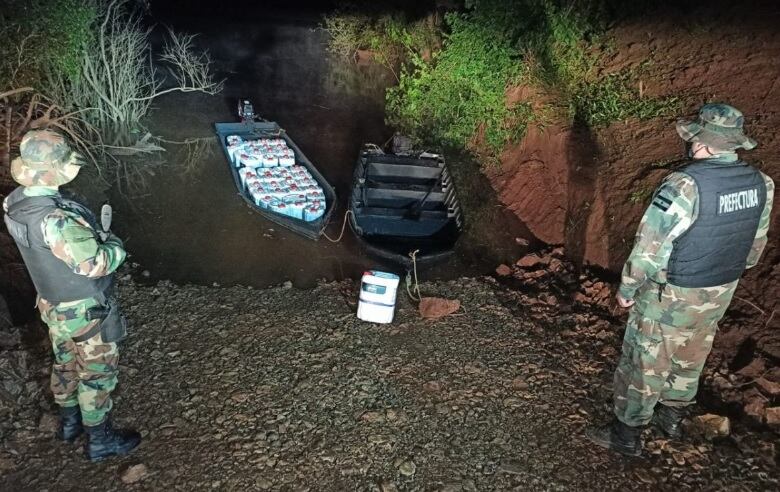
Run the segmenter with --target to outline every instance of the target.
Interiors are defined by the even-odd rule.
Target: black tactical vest
[[[19,187],[10,194],[7,199],[8,211],[4,219],[10,234],[15,240],[33,282],[40,297],[52,303],[67,302],[102,296],[110,289],[113,281],[113,274],[95,279],[74,273],[65,262],[56,257],[45,243],[41,226],[43,219],[50,213],[58,208],[75,211],[81,215],[97,231],[97,224],[94,214],[80,203],[66,198],[59,194],[50,196],[27,196],[23,194],[24,187]]]
[[[759,171],[743,162],[725,163],[701,159],[679,170],[695,180],[698,191],[698,215],[690,228],[673,242],[673,250],[669,261],[667,275],[668,282],[676,286],[695,288],[720,286],[739,279],[743,272],[756,235],[760,218],[766,202],[766,184],[763,176]]]

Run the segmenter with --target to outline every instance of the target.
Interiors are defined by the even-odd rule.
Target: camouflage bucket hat
[[[69,164],[78,166],[82,165],[81,156],[77,153],[72,151],[61,134],[51,130],[34,130],[26,133],[20,144],[20,156],[11,162],[11,174],[14,180],[23,186],[58,186],[63,185],[73,180],[77,173]]]
[[[740,111],[730,105],[718,103],[704,105],[700,110],[697,121],[678,120],[676,127],[677,131],[681,138],[687,142],[698,142],[722,150],[735,150],[741,148],[748,150],[753,149],[757,145],[756,141],[746,136],[743,129],[744,117]]]

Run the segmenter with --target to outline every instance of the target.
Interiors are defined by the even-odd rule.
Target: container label
[[[386,286],[366,283],[364,282],[362,285],[362,290],[371,294],[384,295],[387,290]]]

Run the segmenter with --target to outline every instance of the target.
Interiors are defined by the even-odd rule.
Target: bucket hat
[[[52,130],[32,130],[25,134],[20,144],[20,156],[13,160],[11,164],[11,175],[14,180],[23,186],[61,186],[73,180],[77,174],[70,165],[82,166],[83,162],[80,155],[72,150],[60,133]]]
[[[701,107],[696,121],[679,120],[676,125],[677,131],[681,138],[687,142],[698,142],[717,149],[726,150],[735,150],[740,148],[748,150],[756,148],[757,142],[743,133],[744,115],[737,109],[727,104],[719,103],[711,103]]]

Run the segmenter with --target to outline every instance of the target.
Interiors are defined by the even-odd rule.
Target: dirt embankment
[[[502,167],[487,171],[500,200],[526,223],[537,237],[552,244],[565,244],[569,256],[618,272],[632,246],[636,227],[654,189],[670,170],[666,163],[682,158],[683,145],[674,128],[675,118],[659,118],[647,121],[630,120],[595,129],[552,124],[543,130],[532,127],[523,141],[502,153]],[[728,102],[745,112],[747,132],[759,142],[758,148],[742,156],[775,179],[780,181],[780,143],[776,136],[780,123],[780,37],[777,33],[780,14],[774,2],[751,2],[750,9],[741,4],[709,6],[686,12],[665,9],[636,20],[626,20],[610,31],[611,49],[600,69],[605,74],[628,68],[643,68],[642,89],[647,96],[678,96],[684,99],[684,117],[693,118],[702,103],[714,101]],[[776,242],[780,229],[780,207],[774,207],[769,244],[759,266],[747,273],[737,296],[752,303],[734,301],[745,316],[730,329],[729,319],[724,324],[721,346],[734,358],[745,344],[780,359],[780,337],[776,336],[780,315],[772,316],[774,309],[780,309],[780,250]],[[522,99],[523,93],[510,90],[509,98]]]

